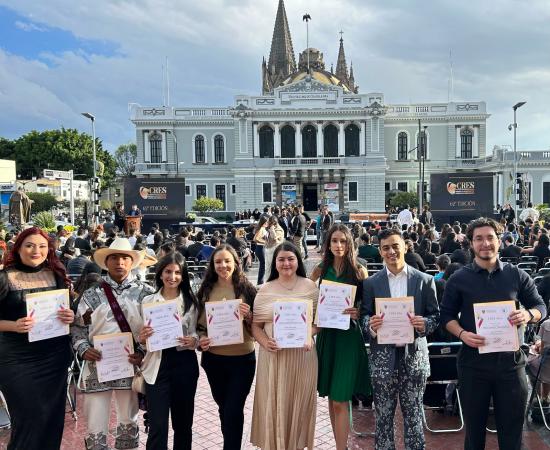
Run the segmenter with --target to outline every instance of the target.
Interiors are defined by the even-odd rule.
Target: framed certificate
[[[397,297],[395,298],[375,298],[375,304],[376,314],[383,318],[382,326],[377,330],[377,342],[380,344],[393,344],[400,345],[414,343],[414,328],[410,322],[411,315],[414,315],[414,297]]]
[[[134,375],[134,367],[128,360],[128,356],[134,352],[133,338],[131,333],[112,333],[114,334],[96,335],[93,339],[95,349],[101,352],[101,360],[96,361],[97,374],[99,382],[106,382],[135,376]]]
[[[344,310],[353,306],[355,297],[356,286],[340,283],[323,281],[320,286],[319,296],[317,306],[316,319],[315,321],[316,325],[322,328],[332,328],[348,330],[350,326],[350,314],[343,314]]]
[[[58,319],[57,314],[59,310],[69,308],[69,289],[53,290],[26,294],[26,298],[27,317],[33,317],[35,321],[34,325],[28,334],[28,338],[29,342],[33,342],[52,338],[69,334],[69,324],[65,324]]]
[[[178,346],[180,343],[177,339],[183,337],[183,331],[179,309],[177,300],[169,300],[171,301],[155,302],[142,304],[143,318],[145,324],[153,328],[153,335],[146,340],[146,347],[148,351],[157,351]]]
[[[214,346],[238,344],[244,342],[242,318],[239,309],[239,305],[243,302],[239,299],[226,300],[215,302],[205,302],[205,308],[208,336],[210,339],[210,346]]]
[[[311,303],[306,301],[298,300],[289,300],[285,301],[275,301],[273,304],[273,337],[280,348],[302,348],[311,338]]]
[[[480,354],[498,352],[513,352],[519,350],[519,342],[517,326],[512,325],[508,318],[511,312],[516,310],[515,302],[511,300],[494,302],[478,303],[473,304],[476,327],[476,333],[486,338],[486,345],[478,348]]]

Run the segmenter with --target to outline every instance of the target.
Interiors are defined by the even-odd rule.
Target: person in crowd
[[[196,258],[200,261],[208,261],[215,249],[220,243],[220,238],[215,236],[212,236],[209,241],[209,245],[204,245],[198,254]]]
[[[301,214],[300,209],[297,205],[293,209],[293,215],[290,226],[290,236],[293,242],[300,251],[304,256],[303,239],[306,233],[306,220],[303,214]]]
[[[193,258],[197,258],[198,255],[203,246],[204,246],[203,241],[205,240],[205,236],[203,231],[198,231],[195,237],[194,243],[188,246],[187,249],[188,257]]]
[[[428,239],[423,239],[419,246],[418,253],[424,263],[425,266],[432,265],[436,264],[437,257],[432,251],[432,242]]]
[[[442,244],[441,245],[441,253],[446,253],[450,254],[454,252],[455,250],[460,248],[460,244],[458,243],[456,239],[456,235],[452,229],[449,230],[452,230],[448,232],[443,240]]]
[[[376,417],[375,448],[378,450],[395,448],[394,437],[394,415],[398,397],[403,415],[405,448],[410,449],[424,449],[425,445],[422,419],[423,395],[430,368],[426,337],[434,332],[439,324],[439,310],[433,277],[420,272],[405,263],[405,243],[399,231],[391,229],[380,232],[380,253],[386,265],[385,269],[366,279],[363,283],[363,296],[361,311],[363,334],[369,338],[371,346],[370,362]],[[414,313],[410,317],[410,322],[415,331],[413,344],[402,346],[377,344],[377,333],[384,321],[383,315],[376,314],[375,305],[375,298],[384,297],[395,297],[414,296]]]
[[[366,260],[370,260],[375,263],[380,263],[381,261],[380,255],[377,248],[371,243],[372,239],[369,233],[365,233],[361,235],[362,246],[361,244],[357,249],[358,257]]]
[[[320,284],[325,280],[356,286],[356,297],[352,305],[342,312],[350,315],[351,323],[349,330],[322,328],[318,334],[316,344],[319,361],[318,392],[321,397],[328,396],[330,417],[337,450],[346,450],[350,426],[348,406],[354,395],[369,396],[372,392],[369,373],[367,352],[361,334],[361,330],[358,324],[359,314],[358,306],[362,296],[362,281],[368,277],[368,272],[356,260],[352,234],[344,224],[334,224],[327,234],[322,262],[314,268],[310,278]]]
[[[75,256],[67,262],[67,273],[72,276],[81,274],[85,266],[91,263],[91,252],[84,250],[80,250],[77,252],[75,252]]]
[[[519,236],[516,230],[516,225],[513,223],[509,223],[506,227],[506,231],[502,234],[501,239],[502,243],[504,243],[504,241],[508,236],[512,236],[514,245],[516,243],[519,237]]]
[[[245,233],[243,228],[234,228],[230,230],[230,235],[227,240],[226,244],[232,247],[242,259],[242,268],[246,273],[252,265],[252,254],[247,244],[245,237]]]
[[[301,300],[309,303],[312,314],[310,318],[312,324],[318,298],[318,290],[314,282],[307,278],[300,251],[294,244],[285,241],[276,248],[274,255],[274,262],[267,283],[262,286],[254,301],[252,331],[254,338],[260,343],[250,442],[261,449],[280,450],[313,448],[316,416],[318,359],[311,335],[303,348],[281,349],[273,336],[273,305],[275,301],[294,300]],[[316,332],[315,325],[311,324],[312,334]]]
[[[304,253],[304,259],[308,258],[307,234],[307,232],[310,228],[312,221],[311,217],[305,212],[303,204],[298,206],[301,215],[304,217],[305,221],[305,227],[304,232],[302,238],[302,245]]]
[[[519,216],[519,220],[524,222],[528,219],[529,219],[534,223],[538,222],[540,214],[538,210],[534,208],[533,209],[533,205],[530,201],[527,205],[527,208],[523,209]]]
[[[321,213],[322,217],[321,222],[321,229],[320,250],[319,248],[318,253],[322,252],[323,245],[326,239],[326,235],[331,227],[333,223],[332,217],[329,213],[328,207],[325,204],[321,209]]]
[[[422,272],[426,272],[426,267],[422,258],[419,254],[414,251],[414,247],[413,243],[410,239],[406,239],[405,242],[406,251],[405,256],[405,261],[407,265],[416,269]]]
[[[75,248],[78,248],[82,250],[86,250],[91,251],[91,247],[90,242],[86,237],[87,237],[87,232],[86,228],[82,227],[79,227],[77,231],[77,235],[75,240],[73,244]]]
[[[419,222],[423,224],[431,224],[433,221],[433,217],[429,207],[427,204],[423,205],[423,210],[419,217]]]
[[[500,257],[507,257],[520,258],[522,252],[522,248],[514,244],[514,239],[512,235],[507,235],[503,240],[504,247],[500,253]]]
[[[503,217],[505,220],[507,225],[508,224],[513,223],[515,220],[515,213],[514,209],[511,205],[510,203],[506,203],[504,208]]]
[[[131,207],[130,211],[128,212],[128,216],[132,216],[133,217],[137,216],[141,216],[141,212],[138,208],[136,204],[132,204]]]
[[[111,400],[114,394],[117,407],[117,421],[115,449],[135,449],[139,444],[138,413],[138,404],[137,395],[131,390],[132,378],[126,378],[105,382],[99,382],[95,363],[102,358],[101,352],[93,346],[94,336],[112,333],[131,332],[137,341],[142,324],[140,308],[143,297],[154,292],[152,287],[136,279],[131,270],[139,266],[145,253],[133,250],[128,240],[124,238],[116,238],[109,247],[98,249],[94,254],[94,262],[100,267],[108,272],[101,283],[84,292],[78,306],[75,322],[71,329],[73,348],[85,362],[82,377],[84,385],[84,412],[87,419],[87,432],[85,436],[85,446],[86,450],[107,449]],[[129,362],[137,366],[141,364],[143,354],[136,350],[127,357]]]
[[[279,224],[283,230],[285,239],[287,239],[289,234],[289,230],[290,222],[287,208],[282,207],[281,212],[282,213],[278,216],[278,220]]]
[[[265,270],[265,274],[270,274],[274,251],[277,246],[284,241],[284,231],[280,226],[278,222],[277,216],[274,215],[268,218],[267,227],[267,233],[266,242],[264,248]],[[264,274],[264,279],[266,276]]]
[[[265,272],[265,247],[266,241],[268,234],[267,230],[268,222],[268,216],[262,216],[259,220],[257,224],[254,229],[254,234],[253,241],[255,245],[254,251],[259,263],[259,266],[257,280],[257,285],[263,284]]]
[[[128,230],[128,235],[127,237],[132,247],[134,247],[137,241],[137,230],[133,227]]]
[[[450,256],[451,262],[456,262],[462,264],[460,265],[465,265],[470,263],[472,258],[471,248],[470,247],[470,243],[468,239],[464,239],[460,245],[460,248],[455,249]]]
[[[550,240],[547,234],[541,233],[539,238],[534,247],[530,248],[522,248],[522,254],[527,254],[539,257],[538,258],[537,271],[543,267],[545,259],[550,257]]]
[[[441,307],[442,314],[441,323],[452,334],[464,342],[458,358],[458,376],[466,426],[465,449],[481,449],[485,447],[486,425],[491,397],[493,401],[499,447],[503,449],[521,449],[522,433],[527,396],[527,384],[524,371],[525,357],[522,351],[481,353],[477,350],[485,344],[485,337],[476,333],[476,329],[473,305],[477,302],[488,302],[515,299],[526,308],[513,311],[508,318],[511,325],[518,326],[537,322],[546,315],[546,309],[531,277],[517,266],[502,263],[498,257],[500,227],[493,219],[479,218],[469,224],[467,236],[472,245],[475,256],[474,261],[453,274],[447,282]]]
[[[141,372],[145,382],[149,428],[146,446],[147,450],[168,449],[168,440],[169,416],[171,417],[174,434],[173,450],[192,450],[192,428],[194,412],[194,400],[199,373],[197,358],[195,350],[198,340],[196,328],[200,307],[199,303],[192,291],[185,260],[178,252],[171,252],[158,261],[156,270],[155,283],[157,290],[154,294],[144,297],[142,304],[176,301],[182,328],[183,337],[178,340],[179,346],[156,351],[147,352],[141,367]],[[139,343],[144,347],[147,341],[155,332],[154,325],[143,323],[139,336]]]
[[[543,361],[542,357],[544,350],[550,346],[550,320],[545,320],[541,325],[539,329],[537,338],[531,349],[530,355],[527,366],[527,373],[533,385],[538,376],[539,387],[537,390],[542,399],[542,405],[548,415],[548,408],[550,405],[550,367],[547,362],[540,366]],[[532,420],[536,415],[536,411],[540,414],[540,410],[538,412],[537,410],[538,403],[536,399],[535,402],[532,406],[533,410],[531,414]]]
[[[240,314],[243,319],[243,343],[231,345],[213,346],[207,332],[206,315],[202,312],[199,322],[200,347],[203,351],[201,364],[207,375],[213,397],[218,407],[224,443],[223,450],[241,450],[244,421],[244,406],[254,378],[256,363],[254,341],[251,333],[252,307],[256,293],[255,287],[249,282],[241,269],[239,258],[231,245],[221,245],[215,250],[210,259],[206,273],[198,293],[201,304],[208,302],[221,302],[227,299],[241,299]]]
[[[438,257],[435,264],[438,271],[439,272],[433,276],[436,281],[442,279],[444,275],[446,269],[451,263],[450,257],[447,255],[443,254]]]
[[[38,228],[33,227],[22,231],[5,259],[4,268],[0,273],[0,390],[4,395],[10,415],[12,432],[7,448],[15,450],[58,450],[61,445],[64,426],[67,377],[67,371],[71,361],[70,342],[68,335],[29,343],[29,333],[35,324],[32,314],[27,314],[26,295],[28,293],[70,288],[70,281],[67,277],[64,266],[55,255],[52,241],[47,234]],[[57,312],[57,319],[66,324],[73,323],[75,313],[67,307]]]
[[[397,217],[397,221],[401,229],[405,230],[409,227],[414,224],[413,216],[410,210],[410,206],[406,205],[399,213]]]

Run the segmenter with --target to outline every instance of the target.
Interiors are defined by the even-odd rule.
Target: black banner
[[[124,203],[125,213],[128,213],[132,205],[135,204],[141,212],[144,222],[167,222],[182,221],[185,216],[185,180],[182,178],[173,179],[161,178],[129,178],[124,181]]]
[[[466,219],[483,216],[493,217],[493,173],[481,172],[431,174],[430,183],[430,196],[431,200],[430,204],[433,215],[435,216],[452,218],[455,217]]]

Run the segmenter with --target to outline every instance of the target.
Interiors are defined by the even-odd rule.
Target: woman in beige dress
[[[303,261],[297,247],[289,242],[284,242],[276,248],[273,258],[274,262],[267,283],[261,288],[254,301],[252,331],[254,337],[260,344],[252,422],[251,443],[263,450],[294,450],[307,448],[313,449],[316,416],[317,357],[313,339],[302,348],[290,349],[280,349],[273,337],[273,302],[284,300],[305,300],[311,302],[312,320],[314,316],[318,295],[318,289],[313,281],[307,279]],[[312,336],[315,332],[315,328],[312,324]]]

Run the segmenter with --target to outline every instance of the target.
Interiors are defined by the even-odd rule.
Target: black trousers
[[[192,450],[192,428],[194,412],[194,400],[199,372],[196,352],[191,350],[177,351],[175,348],[163,350],[161,365],[154,385],[146,384],[147,408],[150,427],[146,446],[147,450],[166,450],[168,446],[168,430],[169,414],[171,411],[172,425],[174,436],[173,450]]]
[[[240,356],[228,356],[216,355],[209,352],[203,352],[201,364],[207,375],[213,397],[219,408],[221,426],[224,442],[223,450],[240,450],[242,438],[244,421],[244,406],[254,378],[256,361],[254,352]]]
[[[479,354],[478,350],[463,346],[459,354],[458,360],[459,390],[463,406],[466,431],[464,450],[481,450],[485,449],[486,427],[491,397],[493,402],[499,446],[500,450],[521,450],[523,425],[528,393],[528,389],[525,370],[525,357],[522,351]]]

